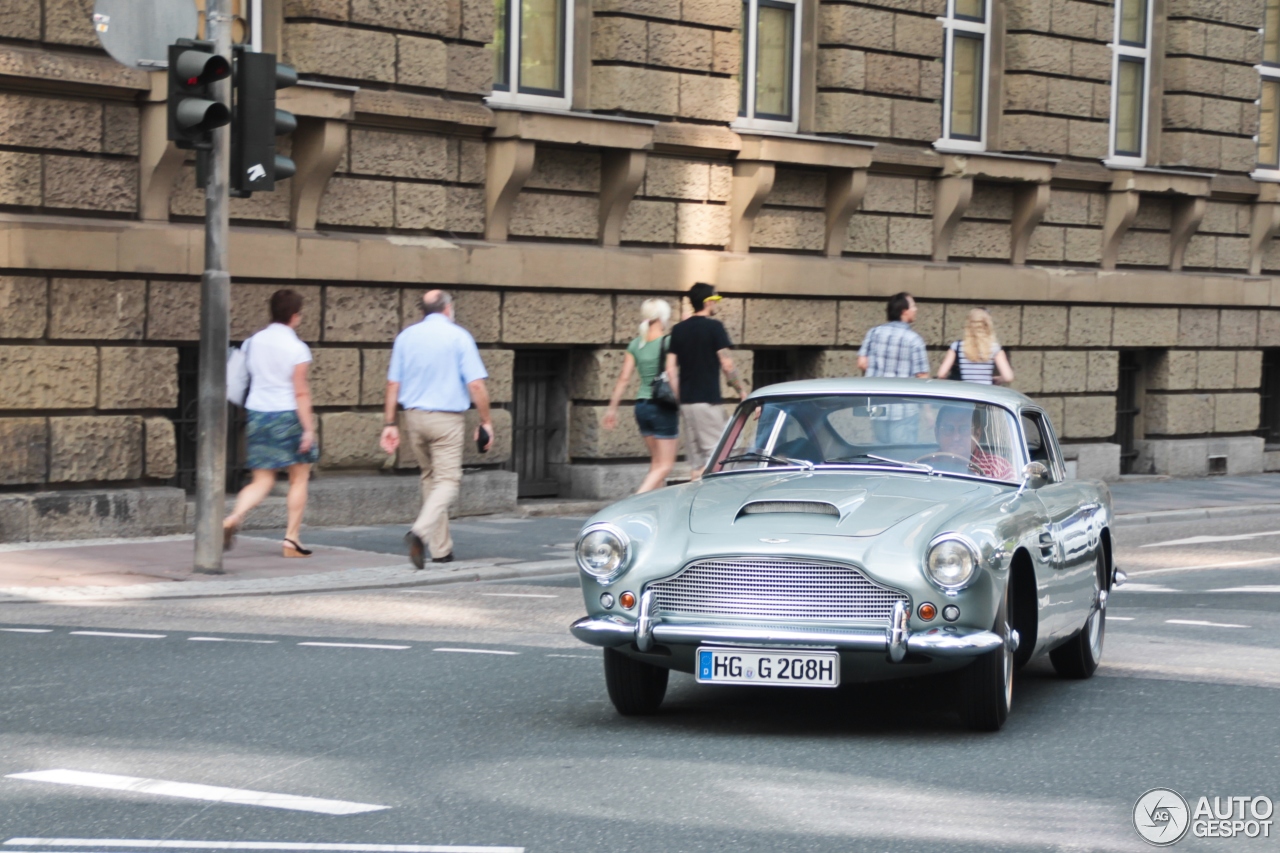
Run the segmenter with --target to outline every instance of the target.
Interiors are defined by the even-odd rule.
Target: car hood
[[[803,471],[739,473],[709,477],[702,482],[690,506],[689,527],[693,534],[732,532],[755,537],[780,534],[822,534],[859,537],[876,536],[910,517],[926,512],[935,517],[946,517],[981,495],[988,495],[995,486],[975,481],[914,473],[821,470],[810,472]]]

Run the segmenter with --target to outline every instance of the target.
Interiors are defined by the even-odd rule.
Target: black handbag
[[[963,345],[960,340],[955,343],[961,345],[954,348],[955,356],[947,378],[950,380],[962,381],[962,375],[960,365],[960,359],[963,349]]]
[[[674,410],[679,408],[679,401],[670,383],[665,370],[667,347],[669,336],[664,336],[660,350],[659,369],[651,384],[651,400],[663,408]]]

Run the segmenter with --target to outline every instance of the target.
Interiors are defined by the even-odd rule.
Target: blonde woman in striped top
[[[966,320],[963,339],[953,342],[944,357],[937,375],[941,379],[949,378],[958,361],[959,378],[964,381],[982,384],[1011,384],[1015,377],[1006,354],[996,340],[993,321],[989,312],[981,308],[973,308],[969,313]]]

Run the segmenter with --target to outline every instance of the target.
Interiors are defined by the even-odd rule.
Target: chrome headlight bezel
[[[954,594],[971,585],[978,576],[981,565],[980,552],[975,542],[963,534],[948,532],[934,537],[929,543],[924,559],[923,572],[931,583],[946,594]],[[932,558],[936,549],[947,543],[959,544],[966,551],[970,561],[969,573],[959,582],[944,582],[935,576],[932,569]]]
[[[630,538],[622,529],[608,522],[597,522],[584,527],[576,541],[574,550],[575,560],[580,570],[603,586],[607,586],[620,577],[630,566],[632,551]],[[616,549],[618,556],[618,562],[613,568],[602,574],[585,563],[581,548],[587,537],[594,533],[606,533],[617,541]]]

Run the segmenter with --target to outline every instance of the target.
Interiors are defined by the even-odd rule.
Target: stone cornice
[[[495,122],[493,111],[481,103],[452,100],[431,96],[401,92],[361,89],[354,94],[354,112],[359,123],[424,128],[448,128],[456,130],[470,128],[480,131],[493,126]]]
[[[403,285],[416,286],[426,281],[459,286],[510,286],[533,289],[679,291],[700,280],[715,282],[725,293],[785,297],[881,297],[906,289],[924,299],[1206,306],[1280,307],[1280,278],[1159,271],[1101,271],[972,263],[956,264],[801,256],[779,253],[727,254],[713,251],[616,248],[582,245],[448,241],[439,238],[338,233],[300,233],[281,228],[231,228],[232,275],[246,281]],[[196,279],[203,263],[203,231],[199,224],[165,224],[0,214],[0,269],[55,274],[149,275]]]
[[[33,49],[0,44],[0,85],[4,88],[22,88],[66,92],[90,92],[98,96],[107,94],[126,98],[151,89],[150,74],[146,71],[127,67],[108,57],[79,53],[67,53],[46,49]]]

